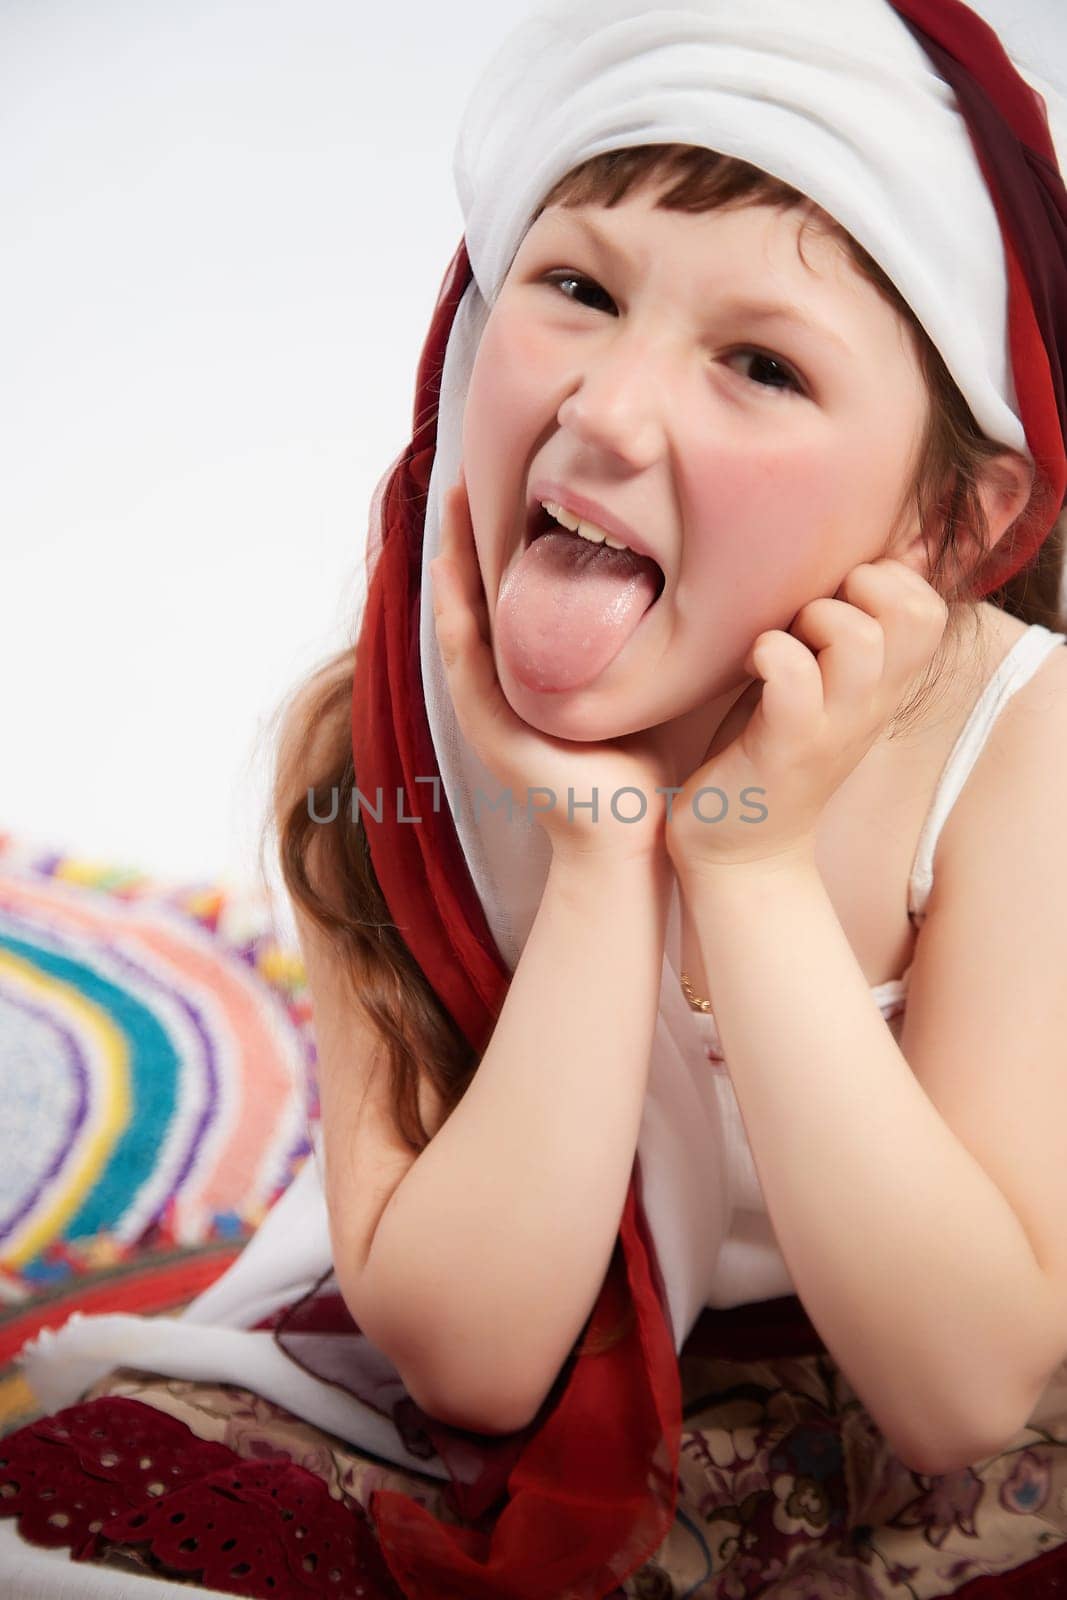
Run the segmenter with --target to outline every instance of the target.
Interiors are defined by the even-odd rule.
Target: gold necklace
[[[691,1009],[705,1013],[710,1013],[712,1008],[709,1000],[698,997],[692,989],[688,975],[684,970],[681,974],[681,986]]]

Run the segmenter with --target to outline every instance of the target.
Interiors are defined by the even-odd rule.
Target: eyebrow
[[[758,322],[785,321],[832,343],[850,357],[855,353],[844,339],[831,328],[789,302],[735,295],[725,299],[721,308],[725,314],[741,315]],[[589,218],[570,208],[554,208],[547,215],[571,222],[589,237],[592,243],[600,248],[615,261],[620,260],[622,253],[606,233]]]

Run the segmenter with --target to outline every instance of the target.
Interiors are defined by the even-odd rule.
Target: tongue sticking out
[[[627,550],[615,550],[561,530],[542,534],[529,546],[501,590],[496,610],[495,627],[501,652],[514,676],[529,689],[541,692],[581,689],[593,681],[617,656],[659,593],[660,572],[656,562]]]

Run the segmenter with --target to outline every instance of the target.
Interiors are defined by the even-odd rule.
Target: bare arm
[[[771,860],[680,876],[681,889],[692,909],[706,970],[712,977],[715,1015],[771,1221],[799,1295],[832,1355],[902,1460],[922,1474],[953,1472],[1001,1448],[1025,1416],[1020,1396],[1032,1375],[1019,1354],[1032,1348],[1026,1324],[1048,1325],[1055,1304],[1018,1215],[924,1090],[874,1002],[813,861],[806,869]]]
[[[657,1012],[671,869],[665,857],[643,855],[628,859],[591,857],[574,864],[554,856],[541,902],[485,1055],[461,1103],[405,1174],[382,1213],[353,1296],[356,1319],[361,1305],[371,1309],[367,1332],[393,1360],[414,1397],[430,1414],[460,1426],[503,1432],[523,1425],[539,1408],[592,1309],[610,1262],[636,1151]]]

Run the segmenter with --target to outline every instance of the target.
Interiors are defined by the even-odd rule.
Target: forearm
[[[389,1353],[406,1378],[445,1420],[495,1417],[499,1426],[521,1425],[525,1408],[548,1390],[592,1309],[610,1262],[636,1151],[658,1005],[671,870],[665,860],[642,859],[626,862],[591,862],[577,872],[554,859],[541,902],[487,1049],[465,1096],[399,1184],[377,1226],[363,1277],[363,1294],[387,1311]]]
[[[772,1225],[798,1294],[835,1360],[901,1457],[916,1465],[985,1454],[1020,1425],[1023,1384],[1018,1320],[1022,1309],[1037,1304],[1048,1289],[1021,1221],[985,1170],[953,1133],[915,1077],[874,1001],[812,859],[810,867],[764,863],[708,871],[683,883],[711,984],[714,1013]]]

